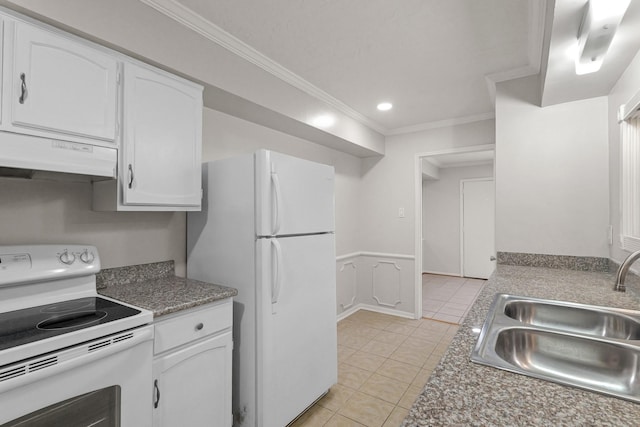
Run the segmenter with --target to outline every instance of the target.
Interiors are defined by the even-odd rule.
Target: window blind
[[[640,250],[640,107],[640,93],[633,98],[631,103],[621,107],[621,158],[621,232],[622,248],[629,251]]]

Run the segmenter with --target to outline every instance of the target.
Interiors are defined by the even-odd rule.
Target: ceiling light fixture
[[[387,102],[382,102],[377,105],[377,109],[381,111],[387,111],[393,108],[393,106],[391,103]]]
[[[582,22],[578,34],[578,55],[576,59],[576,74],[580,75],[595,72],[599,70],[601,66],[605,55],[615,35],[617,29],[629,5],[630,0],[588,0],[585,9]]]

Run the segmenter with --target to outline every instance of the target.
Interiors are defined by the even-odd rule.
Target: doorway
[[[461,190],[464,182],[485,182],[493,180],[493,166],[495,146],[491,144],[418,154],[415,159],[416,175],[416,226],[417,234],[420,238],[416,240],[416,318],[427,314],[431,317],[440,310],[440,315],[447,311],[452,313],[448,318],[439,319],[456,323],[454,318],[461,319],[475,299],[484,282],[466,277],[479,275],[471,270],[470,274],[465,273],[465,257],[469,262],[474,260],[470,254],[465,255],[463,250],[465,246],[472,249],[473,233],[468,232],[469,241],[465,242],[463,233],[464,221],[463,199]],[[474,214],[466,220],[466,225],[473,225]],[[489,254],[481,256],[488,259],[493,253],[493,249]],[[493,230],[487,231],[493,238]],[[494,202],[489,202],[492,209]],[[467,269],[474,268],[470,264]]]

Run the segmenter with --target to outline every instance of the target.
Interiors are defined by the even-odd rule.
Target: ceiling
[[[576,40],[580,25],[586,0],[556,0],[549,50],[549,59],[547,63],[542,100],[543,106],[607,95],[611,90],[640,48],[640,0],[632,0],[618,29],[605,58],[602,67],[598,72],[579,76],[575,74],[575,66],[573,52],[575,52]]]
[[[531,27],[532,14],[541,15],[538,0],[352,0],[344,1],[316,0],[310,1],[272,0],[264,3],[251,0],[178,0],[181,4],[253,48],[273,61],[337,99],[377,124],[385,131],[452,119],[485,116],[493,113],[491,94],[487,87],[486,76],[499,74],[509,70],[532,69],[537,72],[538,66],[530,58],[540,58],[540,29]],[[394,108],[388,112],[377,112],[376,105],[383,101],[393,102]]]
[[[575,40],[585,0],[297,0],[272,0],[265,2],[250,0],[141,0],[147,3],[174,4],[195,14],[236,43],[248,47],[265,69],[279,69],[278,76],[291,77],[303,82],[324,99],[334,99],[345,111],[384,135],[402,133],[445,124],[466,122],[494,117],[495,82],[541,73],[544,77],[542,100],[544,105],[607,94],[640,46],[640,0],[634,0],[618,32],[623,35],[615,39],[601,72],[593,75],[576,77],[571,60],[566,60],[566,44]],[[381,101],[393,102],[394,108],[387,112],[377,111],[376,106]]]

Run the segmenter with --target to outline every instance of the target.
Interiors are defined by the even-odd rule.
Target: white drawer
[[[218,303],[209,304],[177,313],[166,319],[160,319],[155,325],[154,354],[158,354],[168,350],[198,339],[220,332],[231,327],[233,318],[232,309],[232,300],[228,299]]]

